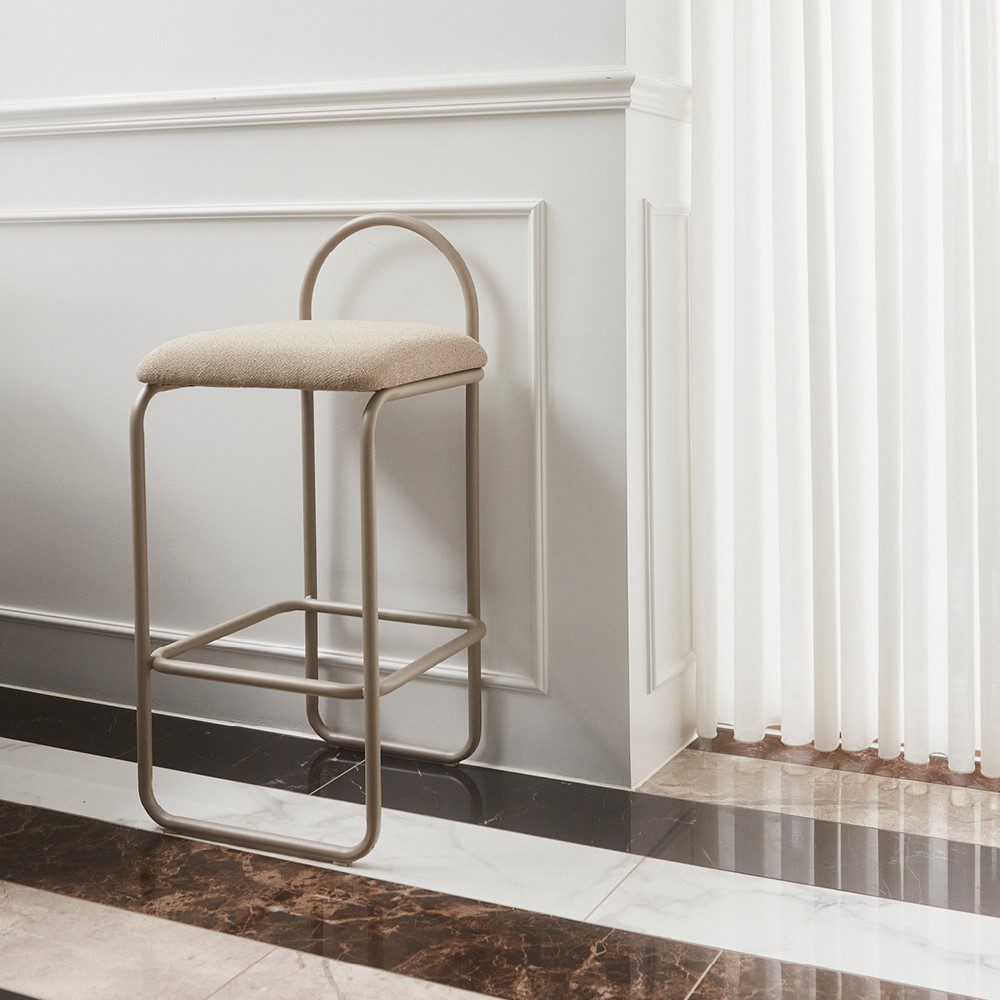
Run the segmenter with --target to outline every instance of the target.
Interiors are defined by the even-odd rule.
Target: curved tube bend
[[[424,238],[439,250],[449,261],[458,279],[464,298],[466,314],[466,333],[475,340],[479,339],[478,299],[473,281],[467,265],[455,247],[437,230],[425,222],[414,217],[389,213],[363,215],[345,224],[316,252],[306,272],[301,289],[299,304],[299,316],[301,320],[310,320],[312,316],[312,302],[315,285],[321,268],[331,253],[350,236],[365,229],[380,226],[388,226],[406,229]]]

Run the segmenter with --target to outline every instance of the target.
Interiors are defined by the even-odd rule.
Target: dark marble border
[[[383,794],[386,807],[452,820],[488,825],[511,832],[540,836],[692,865],[984,915],[1000,917],[1000,849],[992,847],[766,811],[599,787],[481,768],[450,769],[401,760],[392,763],[383,776]],[[316,795],[361,804],[364,796],[364,764],[319,788]]]
[[[879,758],[877,745],[860,751],[847,751],[839,748],[832,751],[818,751],[812,743],[801,746],[785,746],[777,734],[766,734],[761,742],[740,742],[735,740],[732,729],[720,727],[715,738],[697,738],[689,745],[688,749],[797,764],[888,777],[1000,792],[1000,778],[983,777],[978,761],[972,774],[958,774],[949,770],[947,757],[943,755],[932,755],[927,765],[909,764],[901,755],[889,760]]]
[[[112,757],[134,756],[136,741],[134,710],[76,699],[0,686],[0,736],[17,740]]]
[[[362,758],[350,751],[341,756],[321,741],[244,727],[206,722],[155,713],[153,718],[154,756],[157,764],[171,769],[304,793],[317,791],[317,782],[328,783],[355,767]],[[131,761],[136,759],[135,713],[133,709],[0,686],[0,736],[27,742]],[[315,768],[316,755],[323,754],[324,765],[321,771]]]
[[[383,773],[383,800],[386,808],[703,867],[990,916],[1000,917],[1000,849],[836,822],[629,791],[469,765],[451,767],[386,756]],[[364,763],[354,750],[332,750],[319,741],[158,715],[154,721],[155,759],[162,766],[361,804],[364,794]],[[72,700],[0,689],[0,735],[124,759],[134,759],[134,748],[123,749],[131,711]]]
[[[572,996],[580,998],[728,998],[791,997],[820,1000],[870,997],[931,1000],[939,994],[844,974],[827,972],[505,907],[138,830],[28,806],[0,802],[0,879],[89,901],[512,1000]],[[776,993],[769,984],[790,984]]]

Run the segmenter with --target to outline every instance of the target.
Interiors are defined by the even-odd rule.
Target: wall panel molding
[[[108,620],[12,607],[0,607],[0,622],[9,622],[95,635],[126,638],[131,642],[134,638],[133,624]],[[214,641],[208,649],[263,656],[275,659],[296,661],[301,664],[304,659],[304,648],[299,646],[229,637]],[[518,674],[483,670],[484,686],[534,692],[540,689],[534,679]],[[362,669],[362,655],[320,647],[320,664]],[[441,664],[422,676],[432,679],[466,683],[466,668]],[[150,633],[155,642],[169,643],[187,636],[189,632],[154,627]],[[382,673],[388,673],[406,665],[410,660],[381,656],[380,663]]]
[[[421,77],[248,88],[106,95],[0,102],[0,137],[103,133],[271,125],[293,125],[320,122],[389,120],[624,110],[628,108],[680,120],[690,120],[690,88],[676,81],[639,74],[621,65],[499,75]]]
[[[656,604],[655,574],[656,576],[653,481],[653,467],[655,460],[652,423],[653,266],[652,238],[654,221],[656,217],[666,217],[681,221],[684,228],[685,252],[685,272],[687,268],[686,252],[688,231],[689,206],[682,204],[659,204],[642,199],[643,330],[643,481],[645,512],[645,545],[646,635],[647,691],[652,692],[694,665],[695,653],[691,650],[681,657],[668,662],[661,662],[657,649],[655,620]],[[687,288],[687,274],[683,283]]]
[[[432,201],[408,202],[268,203],[236,204],[176,204],[137,206],[113,206],[18,210],[0,209],[0,224],[21,224],[54,223],[58,224],[214,220],[254,220],[335,219],[376,212],[394,212],[428,218],[486,218],[523,217],[528,219],[533,233],[542,227],[544,202],[537,200],[498,200],[464,202]]]
[[[531,549],[534,616],[533,627],[534,659],[531,676],[483,669],[484,683],[488,686],[544,693],[548,692],[548,590],[546,464],[546,370],[547,348],[545,204],[544,200],[524,199],[516,200],[453,202],[443,201],[217,205],[166,205],[66,208],[0,212],[0,225],[29,225],[180,222],[206,220],[251,220],[342,219],[373,212],[391,212],[431,219],[462,218],[522,218],[527,224],[529,281],[528,328],[533,436],[532,473],[533,516]],[[133,636],[133,626],[121,622],[15,607],[0,607],[0,620],[112,636]],[[305,653],[301,647],[228,638],[212,646],[280,658],[301,659]],[[465,667],[444,662],[421,676],[433,680],[466,681]],[[320,657],[328,663],[361,669],[360,654],[324,648]],[[159,627],[152,632],[156,638],[171,642],[185,633]],[[383,658],[383,670],[393,670],[409,661]]]

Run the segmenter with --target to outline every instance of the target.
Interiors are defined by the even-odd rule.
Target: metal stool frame
[[[274,603],[152,650],[150,633],[144,425],[147,408],[153,396],[178,386],[144,385],[132,410],[130,433],[137,695],[138,787],[144,809],[161,827],[199,838],[343,865],[369,854],[379,838],[381,823],[381,751],[451,764],[468,757],[480,743],[482,716],[481,645],[486,630],[480,616],[479,497],[479,384],[484,374],[481,367],[378,390],[369,399],[362,418],[360,456],[362,597],[360,605],[318,600],[314,410],[314,392],[301,391],[301,409],[304,561],[304,597]],[[355,846],[345,847],[170,814],[157,802],[153,789],[151,672],[306,694],[306,716],[316,733],[331,745],[363,748],[365,764],[365,834]],[[375,494],[375,433],[378,415],[386,402],[465,385],[466,557],[467,613],[463,615],[378,608],[377,525]],[[463,649],[468,649],[468,737],[459,750],[452,752],[381,741],[380,699]],[[274,616],[291,611],[305,611],[304,678],[175,659],[181,655]],[[311,320],[313,291],[320,270],[330,253],[353,233],[376,226],[398,226],[424,237],[446,256],[459,281],[465,302],[467,334],[478,340],[478,302],[471,275],[461,255],[443,235],[421,220],[391,213],[362,216],[344,225],[317,251],[306,273],[300,294],[300,319]],[[361,685],[319,680],[318,614],[350,615],[362,619],[363,676]],[[379,655],[379,620],[461,629],[461,634],[381,678]],[[364,700],[364,736],[338,734],[325,724],[319,711],[319,697]]]

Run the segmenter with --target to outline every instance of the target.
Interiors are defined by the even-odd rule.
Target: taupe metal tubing
[[[365,413],[366,424],[371,411],[371,449],[376,414],[386,399],[398,399],[466,383],[467,584],[470,617],[479,622],[478,422],[478,388],[473,384],[483,378],[482,369],[457,375],[472,375],[472,379],[447,376],[380,391],[371,398]],[[476,341],[479,337],[479,318],[477,292],[467,265],[455,247],[435,228],[413,217],[386,213],[361,216],[344,225],[317,251],[309,265],[300,292],[299,315],[301,320],[311,320],[313,292],[322,266],[333,251],[350,236],[368,228],[384,226],[402,228],[424,237],[448,259],[460,284],[466,310],[466,333]],[[307,598],[317,598],[315,437],[313,392],[302,392],[301,405],[303,471],[304,587]],[[479,743],[481,728],[481,685],[480,648],[478,643],[469,648],[469,735],[461,750],[451,753],[393,744],[393,751],[452,764],[467,757]],[[314,730],[326,741],[336,745],[361,746],[361,739],[338,734],[327,726],[321,717],[318,698],[310,696],[306,700],[307,716]],[[318,625],[316,612],[307,610],[305,628],[305,676],[318,678]]]
[[[457,615],[441,613],[379,608],[378,613],[379,620],[452,628],[468,629],[480,624],[480,620],[470,615]],[[352,617],[361,617],[362,610],[361,606],[338,602],[320,601],[307,598],[301,601],[291,602],[296,604],[296,609],[316,611],[322,613]]]
[[[154,653],[151,658],[151,669],[167,674],[295,693],[341,698],[362,698],[362,685],[350,685],[333,682],[303,678],[192,661],[184,661],[165,658]]]
[[[178,656],[193,649],[207,645],[279,614],[296,611],[308,611],[352,617],[361,617],[362,609],[360,605],[320,601],[309,599],[293,599],[273,603],[173,642],[156,650],[154,655],[165,659]],[[463,629],[475,628],[480,622],[472,616],[390,609],[379,609],[378,616],[380,620]]]
[[[477,381],[466,386],[465,414],[466,430],[465,468],[466,476],[466,581],[468,614],[481,621],[480,519],[479,510],[479,385]],[[468,734],[466,742],[456,755],[457,760],[463,760],[475,750],[481,739],[482,717],[481,643],[477,643],[469,647],[467,659],[468,688],[467,692]]]
[[[156,650],[155,655],[162,658],[174,657],[227,636],[279,614],[300,609],[302,602],[295,600],[290,600],[273,603],[255,611],[234,618],[213,627],[175,641]]]
[[[152,718],[149,667],[150,643],[147,523],[144,445],[144,417],[150,401],[160,387],[145,385],[139,394],[132,411],[130,423],[130,451],[134,579],[135,649],[137,680],[137,754],[139,795],[144,808],[158,822],[167,815],[155,800],[152,791]]]
[[[381,402],[378,392],[367,403],[362,420],[360,459],[362,623],[363,691],[363,740],[365,771],[366,842],[362,845],[367,853],[378,839],[381,823],[381,783],[380,672],[379,627],[378,623],[377,528],[375,497],[375,472],[374,437],[376,418]]]
[[[138,789],[141,802],[147,813],[162,827],[194,837],[326,862],[347,864],[370,852],[379,835],[381,806],[378,731],[377,671],[375,686],[366,672],[366,723],[370,721],[370,705],[375,704],[375,728],[367,728],[366,758],[376,766],[367,768],[367,787],[370,794],[373,783],[375,795],[366,801],[366,828],[364,836],[356,845],[346,848],[315,841],[257,831],[175,815],[163,808],[156,799],[153,789],[151,674],[146,490],[144,420],[149,403],[155,394],[172,387],[147,385],[143,387],[132,410],[130,425],[130,447],[135,623],[135,644],[137,691],[137,743]],[[160,659],[163,663],[176,668],[178,662]],[[371,771],[377,776],[372,783]]]
[[[484,378],[484,369],[477,368],[429,378],[381,390],[373,395],[369,402],[369,406],[377,399],[376,409],[380,409],[382,404],[388,401],[409,398],[440,390],[478,383]]]
[[[404,684],[466,648],[479,643],[485,635],[485,626],[481,622],[478,626],[424,654],[409,664],[394,671],[380,684],[380,694],[384,696],[396,690]]]
[[[301,403],[303,526],[304,578],[304,595],[307,602],[318,599],[317,537],[314,408],[314,394],[310,392],[301,392]],[[306,608],[305,617],[304,644],[304,669],[306,678],[319,679],[318,641],[318,610]],[[317,696],[306,696],[306,714],[311,726],[316,729],[311,717],[319,712]]]
[[[427,223],[413,217],[389,213],[363,215],[342,226],[315,254],[307,270],[300,292],[299,315],[302,320],[312,319],[312,301],[315,285],[322,266],[331,253],[350,236],[365,229],[383,226],[401,228],[420,235],[434,246],[448,259],[458,279],[462,291],[466,312],[466,334],[478,341],[479,330],[478,301],[474,283],[466,263],[457,250],[442,234]]]
[[[480,625],[479,568],[478,451],[478,383],[483,377],[483,369],[473,369],[380,390],[371,397],[365,411],[362,435],[362,485],[366,480],[365,455],[374,456],[374,432],[380,410],[387,401],[406,398],[453,387],[466,385],[466,504],[467,598],[470,618]],[[448,751],[398,743],[382,743],[384,750],[397,754],[444,763],[456,763],[468,757],[477,747],[481,737],[481,707],[482,699],[480,638],[468,646],[468,736],[458,751]],[[312,597],[318,588],[315,575],[316,559],[314,437],[311,402],[302,408],[305,564],[305,586],[307,597]],[[332,745],[360,748],[365,744],[363,739],[335,731],[326,724],[320,712],[318,696],[306,696],[307,717],[316,734]],[[306,677],[318,679],[318,640],[315,628],[306,620]],[[370,513],[363,502],[362,517],[370,516],[374,533],[374,469],[372,464],[372,503]],[[390,691],[418,674],[414,673],[402,678]],[[390,675],[388,682],[410,668],[404,667]],[[424,670],[435,664],[427,663]]]
[[[481,689],[480,644],[486,629],[480,618],[478,384],[484,372],[477,368],[382,390],[370,397],[362,420],[361,453],[362,604],[318,601],[314,403],[313,392],[301,393],[301,421],[303,456],[304,599],[278,602],[172,643],[150,655],[150,638],[144,420],[151,397],[171,386],[144,386],[132,411],[130,431],[137,693],[138,784],[143,807],[159,825],[196,837],[329,862],[348,863],[369,853],[379,837],[381,818],[381,750],[449,763],[464,759],[478,746],[481,730]],[[332,743],[365,749],[365,834],[356,845],[347,848],[173,815],[159,805],[153,792],[151,670],[160,672],[306,694],[308,720],[320,736]],[[466,497],[467,615],[454,615],[378,608],[374,445],[377,417],[385,402],[464,385],[466,390]],[[463,747],[454,753],[380,741],[380,699],[464,648],[468,648],[469,734]],[[293,610],[305,611],[305,678],[297,678],[172,659],[279,613]],[[466,308],[466,333],[478,340],[478,302],[470,272],[455,247],[427,223],[403,215],[367,215],[348,223],[320,248],[307,269],[300,296],[300,319],[311,319],[313,290],[321,267],[333,249],[354,233],[375,226],[397,226],[423,236],[446,256],[459,280]],[[318,680],[318,617],[320,613],[354,615],[363,621],[363,677],[360,686]],[[380,680],[379,619],[463,629],[463,633]],[[363,698],[364,737],[337,735],[322,722],[318,697]]]
[[[191,661],[178,661],[164,653],[165,648],[153,652],[150,658],[151,669],[168,674],[317,696],[353,700],[363,699],[364,694],[363,685],[324,681],[310,678],[288,677],[283,675]],[[404,684],[464,649],[481,641],[485,634],[485,625],[480,622],[473,628],[424,654],[408,664],[395,670],[379,684],[379,695],[384,696],[395,691]]]

